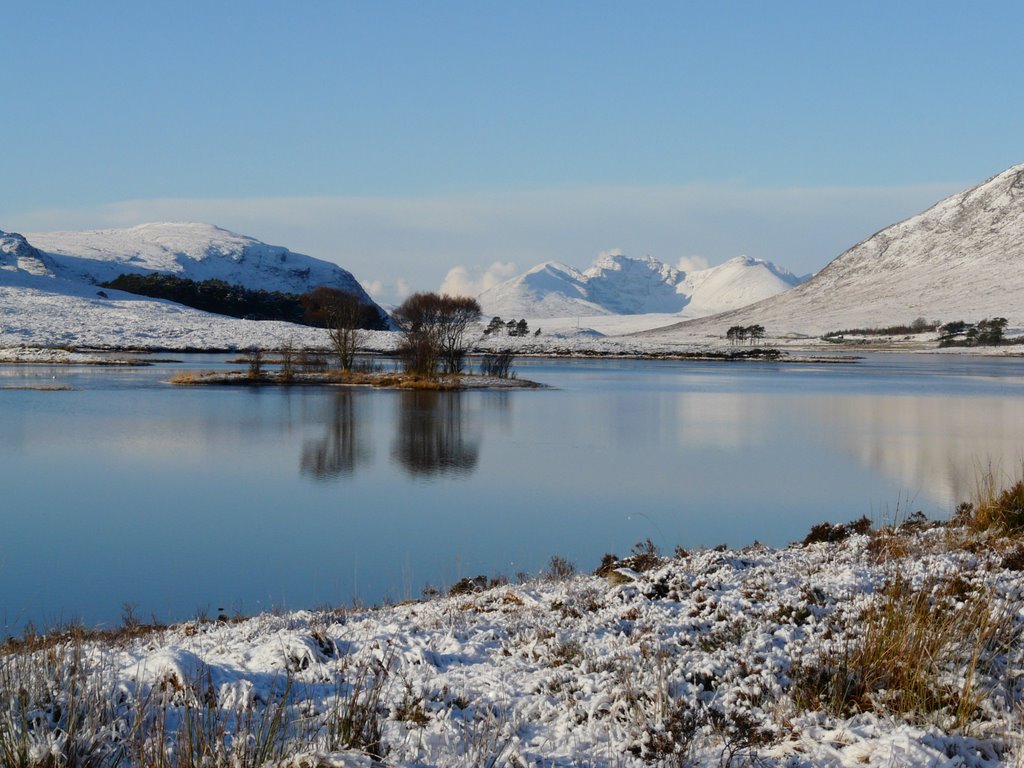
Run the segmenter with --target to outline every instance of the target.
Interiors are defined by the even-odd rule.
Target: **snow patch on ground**
[[[140,698],[151,688],[195,690],[229,708],[270,701],[288,689],[305,718],[322,718],[338,695],[337,682],[367,668],[385,676],[380,703],[387,765],[549,765],[752,764],[768,766],[991,766],[1024,760],[1022,705],[1024,670],[1024,573],[1001,566],[1001,554],[984,547],[945,547],[945,529],[915,533],[906,555],[879,559],[868,536],[776,550],[756,545],[743,550],[701,551],[662,560],[641,574],[633,570],[616,585],[596,576],[554,578],[380,609],[263,615],[237,624],[194,622],[126,644],[94,645],[88,655]],[[978,701],[967,733],[952,728],[946,715],[875,713],[836,715],[795,703],[796,678],[824,658],[836,658],[865,639],[865,613],[896,578],[934,593],[934,600],[955,613],[957,601],[984,594],[1007,628],[998,648],[986,649],[976,668]],[[936,671],[936,692],[962,690],[970,653]]]

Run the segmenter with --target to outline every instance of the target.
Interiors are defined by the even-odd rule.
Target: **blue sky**
[[[175,2],[97,2],[3,2],[4,50],[0,89],[7,107],[0,129],[5,184],[0,187],[0,229],[22,231],[126,225],[154,219],[202,219],[343,264],[389,301],[410,288],[436,289],[452,267],[461,266],[471,283],[550,259],[583,266],[605,249],[713,264],[741,253],[773,259],[796,272],[811,272],[874,231],[1023,160],[1024,108],[1018,52],[1024,21],[1024,3],[640,2]]]

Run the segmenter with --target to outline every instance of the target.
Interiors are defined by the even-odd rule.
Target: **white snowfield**
[[[229,711],[266,705],[288,690],[295,706],[290,715],[316,727],[334,706],[346,706],[356,681],[379,680],[383,761],[378,763],[358,751],[327,754],[314,742],[288,765],[478,766],[581,766],[712,765],[807,766],[957,766],[961,768],[1020,764],[1023,759],[1024,573],[1001,566],[1001,555],[991,549],[946,547],[947,530],[921,532],[909,540],[910,554],[887,561],[871,556],[869,536],[855,535],[843,542],[773,550],[757,545],[738,551],[701,551],[666,560],[644,574],[620,568],[616,583],[594,576],[556,578],[379,609],[260,616],[235,625],[193,622],[128,644],[92,645],[87,656],[106,687],[131,702],[173,694],[175,703],[215,702]],[[954,615],[981,601],[1000,627],[998,638],[985,648],[946,647],[921,663],[931,667],[929,684],[938,712],[894,712],[881,680],[866,711],[828,714],[807,687],[868,639],[866,614],[895,583],[930,595],[938,614]],[[960,694],[974,696],[969,725],[956,728],[952,719]]]
[[[108,349],[130,348],[179,350],[273,348],[289,343],[296,346],[328,347],[329,340],[324,330],[282,322],[241,320],[203,312],[172,303],[57,278],[26,275],[11,277],[0,272],[0,347],[35,346],[61,346]],[[390,348],[394,334],[389,332],[366,332],[368,345],[377,337],[383,340],[374,346]]]
[[[1012,167],[976,187],[947,198],[921,214],[884,229],[843,253],[808,281],[788,292],[727,313],[688,322],[651,332],[665,340],[683,343],[721,337],[733,325],[762,324],[771,338],[792,334],[819,335],[830,331],[909,324],[918,317],[946,322],[958,320],[973,322],[986,318],[1006,316],[1012,328],[1024,325],[1024,164]]]
[[[707,269],[683,272],[650,257],[635,258],[615,254],[603,256],[584,272],[557,262],[543,263],[482,293],[479,300],[486,316],[540,319],[610,315],[673,314],[685,317],[698,317],[735,308],[776,294],[800,283],[801,279],[767,261],[741,256]]]

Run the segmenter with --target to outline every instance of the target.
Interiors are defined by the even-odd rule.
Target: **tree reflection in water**
[[[364,398],[348,390],[341,390],[335,394],[325,436],[321,438],[307,440],[303,445],[300,470],[318,480],[328,480],[332,478],[351,474],[358,465],[368,462],[372,457],[372,450],[360,433],[360,419]]]
[[[479,460],[480,441],[470,417],[472,412],[464,408],[463,394],[458,392],[404,391],[400,396],[397,432],[392,448],[392,456],[412,475],[456,474],[471,473],[475,468]]]

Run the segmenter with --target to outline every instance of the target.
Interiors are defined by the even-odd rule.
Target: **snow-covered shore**
[[[553,561],[550,575],[518,585],[465,580],[447,596],[387,607],[264,615],[244,620],[196,621],[134,637],[72,641],[92,679],[116,701],[110,709],[126,721],[105,735],[129,734],[143,707],[158,708],[166,726],[199,716],[231,725],[235,713],[272,711],[296,738],[272,754],[291,765],[496,766],[787,765],[990,766],[1024,761],[1024,580],[1018,543],[940,527],[895,535],[875,532],[782,549],[708,550],[660,558],[642,547],[604,575],[568,575],[564,562]],[[39,724],[30,736],[37,750],[64,749],[58,729],[43,724],[60,718],[59,694],[29,707]],[[0,680],[25,667],[29,646],[8,646],[0,660]],[[225,753],[246,748],[226,728],[216,749]],[[25,707],[6,693],[0,717],[10,719]],[[878,647],[884,638],[920,640],[918,647]],[[347,739],[338,740],[338,724],[347,726]],[[124,748],[129,764],[140,753]],[[171,751],[185,745],[174,736]]]

